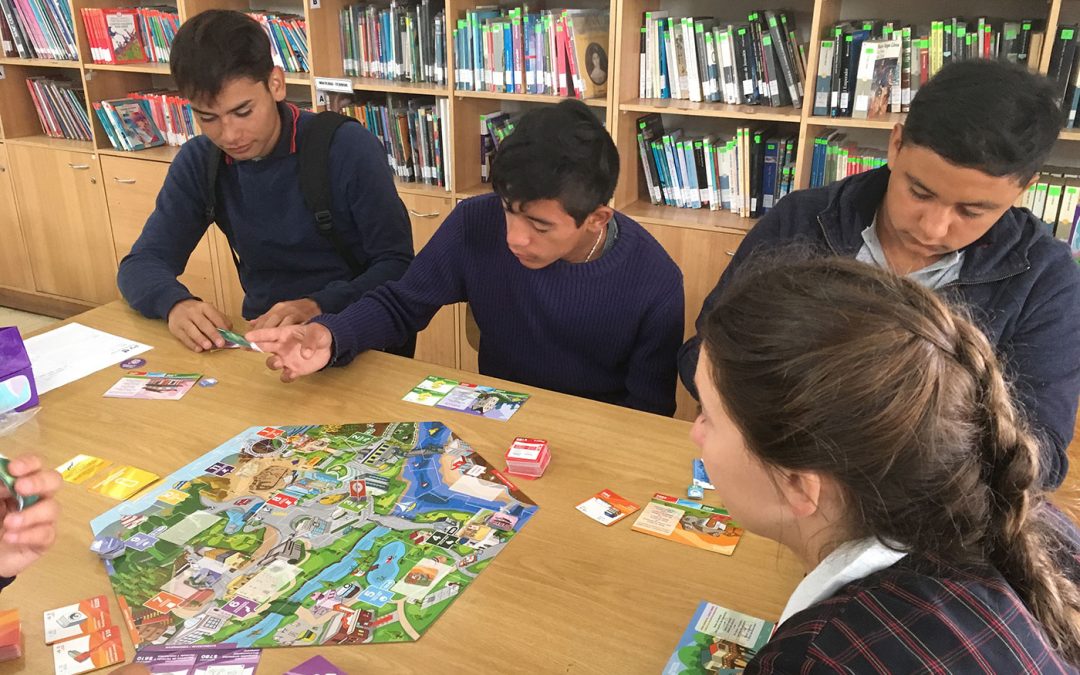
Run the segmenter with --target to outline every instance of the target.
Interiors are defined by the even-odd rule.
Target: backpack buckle
[[[316,225],[320,232],[325,233],[332,231],[332,213],[328,210],[321,210],[314,213]]]

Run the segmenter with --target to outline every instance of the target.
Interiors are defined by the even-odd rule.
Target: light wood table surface
[[[168,334],[165,322],[145,320],[118,301],[69,320],[153,345],[144,355],[149,371],[200,372],[221,382],[212,388],[195,387],[180,401],[106,399],[101,395],[126,372],[114,366],[43,395],[39,414],[2,441],[4,455],[38,452],[54,467],[80,452],[148,469],[164,477],[250,426],[441,420],[497,467],[516,435],[548,439],[553,458],[543,479],[514,481],[540,508],[535,517],[417,643],[264,649],[259,674],[280,673],[319,653],[350,673],[659,673],[700,600],[706,600],[746,613],[775,621],[804,570],[787,548],[748,533],[730,558],[631,531],[634,514],[607,529],[578,512],[574,506],[606,487],[643,506],[655,491],[684,496],[696,450],[688,437],[688,423],[379,353],[367,352],[347,367],[330,369],[286,386],[265,366],[263,355],[238,350],[199,354],[188,352]],[[89,520],[117,504],[80,486],[65,484],[59,498],[64,509],[57,545],[0,595],[0,608],[19,608],[25,640],[24,659],[0,666],[0,672],[52,674],[51,652],[43,643],[42,611],[106,593],[116,622],[121,615],[103,566],[90,550]],[[400,401],[401,397],[430,373],[533,394],[509,422],[489,420]],[[128,659],[135,654],[124,630]],[[716,495],[707,491],[706,502],[717,503]]]

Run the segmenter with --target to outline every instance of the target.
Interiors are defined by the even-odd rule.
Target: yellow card
[[[157,481],[160,477],[153,473],[130,466],[120,466],[108,472],[103,479],[88,488],[89,490],[117,500],[124,500],[132,496],[145,487]]]
[[[80,454],[61,465],[56,469],[62,476],[64,481],[75,484],[81,484],[92,476],[101,469],[110,466],[111,462],[97,457]]]

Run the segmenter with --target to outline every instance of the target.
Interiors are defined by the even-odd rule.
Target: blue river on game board
[[[405,545],[400,541],[393,541],[383,546],[376,558],[377,568],[367,573],[366,578],[370,586],[388,588],[390,583],[397,580],[399,569],[398,561],[406,552]]]
[[[408,489],[399,499],[399,504],[413,502],[415,505],[405,513],[399,514],[410,519],[421,513],[440,510],[453,510],[468,513],[474,513],[481,509],[500,511],[507,506],[505,502],[490,500],[453,491],[444,483],[440,474],[440,462],[443,454],[426,454],[409,456],[405,461],[402,477],[410,483]],[[514,531],[520,530],[535,509],[526,509],[520,504],[516,504],[507,511],[519,519]],[[440,447],[449,441],[449,429],[442,427],[445,432],[445,439],[434,447]],[[422,422],[421,431],[431,425]],[[417,446],[425,447],[422,440]]]
[[[288,599],[294,602],[301,602],[307,597],[317,591],[322,590],[323,584],[339,582],[357,567],[360,554],[370,550],[378,538],[390,532],[388,528],[381,526],[377,526],[360,540],[349,553],[338,562],[325,568],[321,573],[307,582]]]
[[[276,613],[271,613],[249,629],[228,637],[228,642],[233,642],[240,646],[247,646],[251,644],[256,640],[266,636],[272,630],[284,619],[283,615]]]

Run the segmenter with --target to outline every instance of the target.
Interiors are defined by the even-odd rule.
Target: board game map
[[[94,535],[118,537],[126,544],[124,555],[104,563],[135,642],[145,644],[234,644],[241,647],[264,647],[416,641],[533,516],[538,507],[441,422],[400,422],[309,426],[252,427],[168,477],[152,491],[112,509],[90,522]]]

